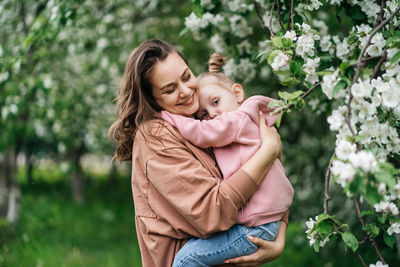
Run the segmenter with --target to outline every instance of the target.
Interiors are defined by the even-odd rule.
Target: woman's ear
[[[244,92],[243,88],[240,84],[236,83],[234,83],[231,88],[235,98],[236,98],[238,104],[239,104],[243,103],[245,96],[244,97]]]

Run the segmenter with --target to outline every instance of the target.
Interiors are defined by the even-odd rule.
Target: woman
[[[241,168],[227,180],[221,180],[221,175],[210,152],[194,146],[183,138],[175,127],[158,118],[158,113],[162,110],[185,116],[192,116],[198,109],[197,81],[183,57],[169,44],[160,40],[150,40],[143,43],[132,52],[127,62],[121,90],[117,99],[118,119],[110,128],[109,135],[118,144],[116,156],[119,161],[132,160],[132,188],[135,207],[135,219],[137,235],[141,251],[143,266],[171,266],[175,255],[185,242],[192,236],[206,238],[215,232],[227,230],[236,222],[238,211],[255,191],[275,158],[280,154],[281,142],[276,130],[265,126],[265,121],[260,119],[260,132],[262,140],[262,146]],[[230,260],[230,262],[243,266],[256,266],[279,256],[283,249],[286,226],[282,222],[276,242],[269,242],[249,237],[259,248],[254,254]],[[285,215],[283,221],[288,221]]]

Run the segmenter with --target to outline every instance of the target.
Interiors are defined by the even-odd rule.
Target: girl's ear
[[[242,104],[244,100],[245,96],[244,97],[244,92],[243,88],[240,84],[236,83],[234,83],[231,88],[235,98],[236,99],[238,104]]]

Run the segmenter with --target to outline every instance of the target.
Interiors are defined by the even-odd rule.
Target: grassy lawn
[[[86,202],[82,205],[77,205],[72,202],[69,193],[69,185],[64,183],[23,185],[22,211],[19,223],[6,233],[1,233],[3,236],[0,248],[0,266],[115,266],[141,266],[140,255],[135,233],[133,205],[130,188],[130,181],[127,179],[110,186],[105,182],[99,182],[93,181],[86,185]]]
[[[18,224],[10,229],[0,231],[0,266],[36,267],[59,266],[114,266],[118,267],[129,266],[141,266],[140,253],[137,242],[134,225],[134,210],[131,193],[129,178],[120,179],[111,186],[105,178],[96,179],[87,177],[85,186],[86,200],[84,204],[80,205],[74,204],[71,198],[69,184],[63,179],[58,179],[54,182],[45,181],[31,185],[22,182],[22,199],[21,216]],[[342,242],[329,242],[318,254],[309,246],[304,233],[304,222],[298,222],[291,219],[287,233],[286,246],[282,255],[276,260],[263,266],[271,267],[290,266],[322,266],[326,267],[341,266],[361,266],[356,256],[350,251],[345,252]],[[394,250],[383,249],[382,253],[387,260],[390,266],[397,266],[398,259]],[[362,252],[368,264],[377,262],[376,256],[370,246],[362,246]]]

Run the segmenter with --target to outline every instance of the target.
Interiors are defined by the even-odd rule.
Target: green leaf
[[[196,16],[200,18],[202,18],[203,13],[203,9],[201,5],[201,0],[192,0],[193,2],[193,11]]]
[[[395,179],[390,172],[389,172],[385,170],[381,170],[374,175],[377,180],[378,181],[384,183],[390,187],[391,188],[393,188],[394,187],[396,183]]]
[[[391,64],[392,64],[399,60],[400,58],[400,51],[396,53],[391,60]]]
[[[326,220],[334,218],[335,217],[328,214],[323,213],[323,214],[318,215],[317,223],[318,221],[318,223]]]
[[[272,72],[278,75],[290,75],[293,73],[289,70],[273,70]]]
[[[285,38],[280,39],[282,40],[282,44],[284,48],[288,49],[292,47],[293,43],[291,39]]]
[[[295,85],[299,83],[300,83],[300,81],[294,77],[286,77],[283,81],[279,82],[283,85],[286,86],[292,85]]]
[[[382,214],[381,216],[377,216],[378,220],[381,224],[384,224],[387,218],[387,214]]]
[[[296,76],[302,73],[303,69],[302,63],[298,61],[291,61],[290,64],[290,71]]]
[[[340,90],[344,89],[347,85],[348,84],[344,81],[342,80],[338,83],[337,83],[333,90],[332,96],[333,95],[334,95],[340,91]]]
[[[282,105],[281,101],[277,100],[273,99],[275,100],[270,101],[267,107],[270,108],[272,108],[281,107]]]
[[[279,48],[283,48],[282,38],[280,37],[272,37],[271,40],[272,44],[276,47]]]
[[[367,224],[363,227],[364,231],[368,231],[368,232],[372,233],[372,236],[375,237],[379,235],[379,228],[375,225],[377,224]]]
[[[342,238],[346,245],[353,250],[354,253],[358,248],[358,241],[356,237],[351,233],[350,232],[346,232],[342,234]]]
[[[281,51],[279,50],[273,50],[268,57],[268,64],[270,64],[270,66],[273,62],[275,57],[281,53]]]
[[[347,68],[348,69],[351,65],[347,62],[342,62],[340,65],[339,69],[341,74],[344,75]]]
[[[390,235],[385,231],[383,238],[385,243],[391,248],[393,249],[394,245],[396,241],[395,237],[393,236],[395,235]]]
[[[331,233],[332,232],[332,228],[331,224],[327,221],[323,221],[323,222],[317,224],[315,228],[316,231],[322,234],[326,234],[326,235]]]
[[[361,212],[360,215],[361,217],[366,216],[377,216],[377,215],[374,211],[370,210],[365,210]]]
[[[382,197],[377,190],[377,188],[375,186],[367,185],[366,195],[365,196],[367,201],[372,205],[373,205],[379,202],[382,198]]]
[[[315,251],[315,252],[319,252],[320,245],[320,241],[318,240],[316,240],[313,246]]]
[[[281,112],[276,119],[275,126],[276,124],[277,128],[279,128],[281,123],[281,122],[284,112]]]
[[[317,75],[322,76],[326,75],[330,75],[334,73],[333,71],[320,71],[316,72]]]

